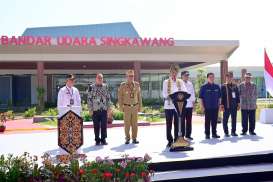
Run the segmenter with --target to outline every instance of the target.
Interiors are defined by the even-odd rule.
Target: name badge
[[[74,105],[74,99],[70,99],[70,105]]]
[[[232,98],[236,98],[236,96],[235,92],[232,92]]]

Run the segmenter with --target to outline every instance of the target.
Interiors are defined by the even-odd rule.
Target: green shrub
[[[100,182],[105,181],[109,182],[116,181],[135,181],[151,181],[150,177],[153,175],[153,171],[149,169],[149,162],[152,158],[147,154],[143,157],[129,157],[128,155],[124,154],[120,160],[114,160],[107,158],[103,159],[99,156],[94,160],[87,160],[85,154],[64,155],[60,155],[55,159],[46,153],[41,158],[41,162],[38,162],[38,156],[30,156],[27,152],[23,155],[19,156],[7,155],[9,156],[0,155],[0,182],[55,182],[59,181],[76,182]]]
[[[82,111],[89,111],[88,104],[86,104],[83,100],[82,107]]]
[[[195,106],[195,110],[196,114],[203,115],[204,113],[201,109],[200,103],[197,103]]]
[[[6,112],[7,119],[9,119],[13,120],[15,117],[15,115],[13,111],[11,110],[10,110]]]
[[[142,108],[142,112],[144,113],[155,114],[159,114],[160,112],[160,108],[158,109],[154,109],[151,107],[146,106]]]
[[[158,122],[163,120],[164,119],[159,116],[148,116],[150,117],[146,117],[146,121],[153,122]]]
[[[166,112],[164,110],[164,106],[162,105],[159,109],[160,114],[161,113],[162,113]]]
[[[123,120],[124,116],[123,112],[117,110],[113,110],[113,119],[116,120]]]
[[[82,117],[84,122],[89,121],[91,121],[91,117],[89,113],[89,111],[83,111],[82,113]]]
[[[36,107],[31,107],[33,108],[30,108],[24,112],[24,116],[25,118],[34,117],[32,116],[36,115]]]
[[[269,104],[265,106],[267,107],[265,108],[273,108],[273,104]]]
[[[57,116],[58,114],[57,108],[49,108],[49,109],[41,114],[44,116]]]

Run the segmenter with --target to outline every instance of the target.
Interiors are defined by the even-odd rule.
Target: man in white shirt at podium
[[[74,87],[75,81],[75,77],[73,74],[69,74],[68,76],[67,74],[66,85],[59,90],[57,104],[58,114],[58,118],[60,118],[64,115],[70,110],[71,110],[79,116],[81,116],[81,98],[78,89]],[[68,153],[60,147],[59,148],[59,155],[66,154]],[[79,147],[77,150],[77,153],[81,153],[81,151]],[[58,142],[60,142],[59,139],[58,137]]]
[[[75,76],[72,74],[68,74],[67,76],[66,85],[60,89],[58,95],[57,106],[59,114],[59,118],[60,117],[66,113],[69,109],[70,108],[77,114],[80,116],[81,108],[81,98],[78,89],[74,87],[75,80]],[[68,110],[64,109],[67,108]]]

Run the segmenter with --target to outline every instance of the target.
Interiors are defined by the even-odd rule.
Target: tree
[[[195,86],[196,95],[199,95],[199,91],[202,85],[205,83],[206,79],[205,70],[203,69],[198,69],[197,71],[197,75],[196,79]]]
[[[37,107],[38,112],[42,112],[44,109],[44,99],[45,89],[42,87],[37,87],[36,92],[37,90],[37,95],[38,105],[38,109]]]
[[[205,83],[206,79],[205,70],[201,69],[198,69],[197,72],[197,77],[195,83],[195,88],[196,96],[199,96],[199,92],[202,85]],[[202,110],[201,112],[200,104],[198,103],[195,108],[196,113],[199,114],[203,114]],[[198,101],[199,103],[199,100]]]

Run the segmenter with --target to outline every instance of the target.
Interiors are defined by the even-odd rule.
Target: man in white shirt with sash
[[[175,110],[174,104],[173,104],[171,99],[170,99],[169,95],[178,91],[186,91],[185,87],[182,81],[182,80],[177,78],[177,74],[179,70],[179,69],[178,65],[176,65],[172,64],[170,68],[170,75],[168,79],[164,80],[163,85],[163,90],[164,106],[166,121],[166,133],[168,142],[167,147],[170,147],[172,144],[178,137],[178,116]],[[172,135],[172,126],[174,122],[174,138]]]

